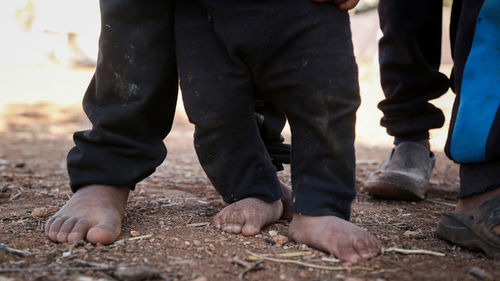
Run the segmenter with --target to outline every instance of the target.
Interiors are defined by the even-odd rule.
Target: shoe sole
[[[461,220],[468,220],[465,217],[461,219],[459,214],[451,214],[445,213],[440,219],[436,233],[439,238],[472,251],[481,251],[491,258],[498,259],[500,258],[500,247],[496,247],[490,243],[465,223]]]
[[[425,200],[425,195],[428,189],[428,182],[416,178],[409,175],[397,173],[391,173],[385,172],[383,175],[376,176],[365,183],[364,189],[370,194],[379,198],[396,200],[417,201]]]

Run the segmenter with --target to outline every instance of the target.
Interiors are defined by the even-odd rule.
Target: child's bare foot
[[[291,188],[282,183],[281,186],[283,193],[283,199],[270,203],[254,198],[246,198],[231,204],[219,212],[214,218],[213,223],[215,227],[229,233],[239,234],[240,233],[246,236],[252,236],[258,234],[260,230],[263,226],[277,221],[281,218],[286,219],[291,219],[290,203],[291,199]]]
[[[61,209],[52,217],[46,222],[45,231],[51,240],[61,243],[78,240],[86,240],[92,243],[108,244],[113,243],[121,232],[121,222],[125,212],[125,208],[130,188],[99,185],[89,185],[79,189]]]
[[[289,227],[289,234],[290,238],[299,243],[303,243],[308,245],[328,252],[334,255],[341,260],[349,262],[356,262],[364,259],[368,259],[376,256],[380,251],[380,245],[377,239],[362,228],[343,219],[333,216],[309,216],[294,214],[292,221]]]
[[[283,195],[281,199],[281,201],[283,205],[283,212],[281,216],[281,219],[288,220],[288,221],[292,220],[293,216],[291,209],[292,193],[292,188],[287,185],[281,182],[280,182]]]

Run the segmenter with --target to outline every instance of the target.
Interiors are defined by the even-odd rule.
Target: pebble
[[[288,238],[285,236],[281,235],[277,235],[275,236],[274,236],[272,240],[274,241],[277,246],[281,246],[287,242],[288,242]]]
[[[48,211],[46,207],[41,207],[39,208],[35,208],[32,212],[32,216],[40,218],[47,218],[49,215]]]
[[[421,232],[419,231],[412,231],[408,230],[403,233],[403,236],[406,238],[419,238],[423,236]]]
[[[485,270],[478,267],[472,267],[469,271],[470,274],[476,278],[480,280],[485,280],[489,281],[490,280],[494,280],[492,275],[485,271]]]
[[[134,237],[136,237],[140,235],[141,234],[137,231],[134,230],[130,231],[130,234]]]
[[[147,280],[156,278],[160,278],[161,273],[158,269],[148,266],[139,266],[135,267],[122,267],[118,268],[114,273],[113,271],[113,276],[122,281],[130,281]]]

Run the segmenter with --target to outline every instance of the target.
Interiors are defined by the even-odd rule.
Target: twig
[[[314,253],[311,251],[301,251],[303,252],[299,252],[283,253],[276,255],[280,257],[290,258],[304,256],[312,255]]]
[[[431,199],[427,199],[427,201],[428,201],[439,204],[451,207],[456,207],[456,204],[455,204],[444,202],[437,200]]]
[[[148,235],[144,235],[135,237],[127,238],[126,240],[130,241],[144,239],[149,238],[153,236],[153,234],[146,234]]]
[[[331,262],[338,263],[342,262],[342,260],[335,258],[325,258],[327,257],[323,258],[320,260],[327,262]]]
[[[382,253],[389,252],[395,252],[403,254],[423,254],[437,256],[445,256],[445,254],[443,253],[432,251],[420,249],[405,249],[393,247],[389,247],[391,248],[386,248],[382,249]]]
[[[8,253],[16,255],[22,257],[26,257],[31,255],[31,253],[27,251],[18,250],[18,249],[11,248],[2,243],[0,243],[0,250],[4,251]]]
[[[195,216],[191,215],[186,223],[186,225],[189,225],[193,219],[193,217]]]
[[[99,263],[86,261],[84,260],[79,259],[75,259],[74,262],[79,264],[81,265],[85,265],[89,267],[100,268],[109,268],[110,266],[106,264]]]
[[[115,266],[110,266],[106,267],[79,267],[53,268],[49,267],[35,268],[0,268],[0,273],[30,272],[49,271],[84,271],[88,270],[99,271],[103,271],[112,270],[116,268]]]
[[[12,197],[9,199],[13,201],[19,199],[22,194],[22,193],[20,190],[19,192],[12,196]]]
[[[356,266],[349,267],[345,266],[337,266],[335,267],[318,265],[309,263],[301,262],[302,261],[283,259],[279,259],[268,257],[262,256],[251,252],[247,250],[244,250],[248,253],[254,257],[260,258],[262,260],[266,260],[281,263],[287,263],[299,265],[307,267],[319,269],[336,271],[347,270],[359,270],[372,271],[372,269],[371,268]]]
[[[209,226],[210,224],[210,222],[202,222],[200,223],[191,223],[186,225],[186,226],[191,227],[202,227]]]
[[[130,241],[144,239],[149,238],[153,236],[153,234],[148,234],[146,235],[145,235],[134,237],[122,239],[114,242],[113,245],[124,245],[126,241]]]
[[[383,269],[375,271],[374,271],[369,274],[378,274],[387,272],[392,273],[398,272],[396,271],[398,270],[390,269]]]
[[[243,261],[242,260],[238,258],[234,258],[231,262],[232,262],[241,266],[245,267],[245,269],[241,272],[239,273],[238,277],[239,281],[243,281],[244,279],[245,274],[253,270],[259,270],[263,268],[260,267],[260,263],[258,262],[254,263],[254,264]]]
[[[6,184],[0,188],[0,192],[3,192],[9,189],[9,184]]]

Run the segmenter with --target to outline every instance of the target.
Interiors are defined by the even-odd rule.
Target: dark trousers
[[[441,127],[445,121],[442,111],[428,102],[445,94],[449,87],[449,80],[445,75],[439,72],[441,53],[442,15],[442,0],[380,0],[379,5],[380,26],[384,34],[379,43],[379,55],[381,83],[386,98],[378,104],[384,115],[380,124],[387,129],[388,134],[396,138],[396,143],[403,141],[419,141],[429,138],[429,130]]]
[[[102,184],[134,188],[137,183],[154,172],[155,168],[163,162],[167,152],[163,142],[171,127],[176,105],[178,86],[178,78],[175,60],[174,27],[174,1],[148,0],[101,0],[101,34],[99,44],[99,57],[95,74],[84,96],[83,107],[93,126],[91,130],[74,133],[75,146],[68,154],[68,170],[70,178],[70,185],[73,191],[83,186],[93,184]],[[289,147],[283,144],[280,134],[285,122],[285,114],[268,103],[257,107],[262,117],[259,126],[268,149],[278,167],[283,163],[289,162]]]
[[[459,197],[464,197],[483,193],[500,187],[500,90],[498,83],[500,76],[500,54],[499,50],[500,42],[500,0],[463,0],[454,2],[452,23],[454,27],[452,40],[454,63],[454,87],[457,93],[450,122],[450,129],[445,150],[449,158],[460,164],[460,179],[461,183]]]
[[[353,54],[348,14],[330,3],[316,4],[309,0],[280,1],[178,0],[176,4],[176,30],[177,58],[185,107],[190,121],[195,124],[195,147],[201,164],[218,192],[230,203],[243,198],[252,197],[271,202],[281,198],[280,185],[270,158],[260,137],[254,118],[253,105],[257,96],[271,102],[285,112],[291,127],[292,135],[292,159],[291,164],[293,195],[292,212],[309,215],[333,215],[348,219],[351,203],[355,195],[354,182],[354,133],[355,113],[359,105],[357,70]]]
[[[68,169],[72,190],[76,191],[79,187],[91,184],[104,184],[134,188],[136,183],[148,176],[161,164],[167,153],[163,140],[170,130],[175,110],[178,86],[174,47],[174,26],[173,1],[149,0],[101,0],[101,32],[99,44],[99,52],[97,69],[83,100],[83,107],[93,126],[91,130],[74,133],[75,147],[68,153]]]
[[[450,28],[451,43],[454,66],[451,77],[451,86],[457,94],[450,122],[449,134],[445,150],[449,158],[460,164],[460,198],[482,193],[500,187],[500,120],[499,105],[500,95],[496,86],[498,79],[500,60],[497,47],[500,43],[488,40],[500,37],[498,19],[500,0],[455,0],[453,4]],[[379,107],[385,114],[380,124],[386,127],[389,134],[395,136],[396,143],[405,140],[416,141],[428,138],[428,130],[442,126],[443,118],[441,111],[427,102],[448,91],[448,82],[445,76],[438,72],[441,46],[441,25],[442,1],[411,1],[381,0],[379,5],[380,21],[384,35],[380,42],[380,61],[381,81],[386,99],[380,103]]]

